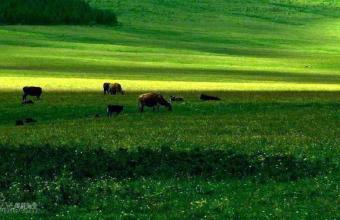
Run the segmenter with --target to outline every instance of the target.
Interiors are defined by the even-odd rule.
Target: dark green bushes
[[[25,24],[29,25],[68,24],[78,24],[82,25],[91,24],[104,24],[113,25],[117,24],[117,19],[114,13],[97,9],[91,8],[89,4],[82,0],[0,0],[0,24]]]

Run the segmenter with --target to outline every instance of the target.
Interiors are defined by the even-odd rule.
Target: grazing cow
[[[26,98],[28,95],[37,97],[37,99],[39,99],[42,93],[42,88],[40,87],[24,87],[23,90],[24,94],[23,95],[23,100],[26,100]]]
[[[114,95],[118,93],[122,93],[120,94],[124,95],[124,92],[121,85],[118,83],[112,83],[114,84],[109,84],[109,94]]]
[[[123,111],[123,106],[119,105],[108,105],[107,107],[107,111],[108,117],[112,117],[112,114],[115,113],[117,114],[115,115],[117,115]]]
[[[151,107],[153,107],[153,111],[155,111],[155,106],[159,112],[159,106],[162,105],[168,108],[169,112],[170,111],[172,110],[171,101],[170,99],[170,102],[166,101],[162,95],[155,93],[147,93],[139,96],[138,101],[139,108],[140,112],[143,112],[144,110],[144,106]]]
[[[33,104],[35,103],[31,100],[23,100],[22,103],[24,105],[29,104]]]
[[[200,99],[204,101],[213,100],[222,100],[220,98],[213,96],[202,94],[201,93]]]
[[[37,122],[35,119],[31,118],[26,118],[25,121],[27,123],[33,123]]]
[[[16,126],[20,126],[24,125],[24,124],[23,120],[16,120]]]
[[[170,96],[170,100],[173,101],[184,101],[184,98],[182,97]]]
[[[103,87],[104,95],[107,94],[109,94],[110,84],[111,83],[107,83],[107,82],[103,84]]]

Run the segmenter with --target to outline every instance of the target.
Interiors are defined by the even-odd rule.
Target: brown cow
[[[123,95],[125,93],[122,88],[121,84],[117,83],[109,83],[107,82],[103,84],[103,90],[104,94],[109,94],[114,95],[118,93],[121,93]]]
[[[23,90],[24,94],[23,95],[23,100],[27,100],[26,99],[28,95],[32,96],[36,96],[37,98],[38,99],[39,99],[42,93],[42,88],[40,87],[24,87]]]
[[[109,93],[112,95],[116,95],[114,94],[121,93],[123,96],[124,94],[124,92],[121,85],[118,83],[112,83],[114,84],[110,84],[109,89]]]
[[[162,105],[168,108],[169,111],[172,111],[172,107],[170,102],[166,101],[162,95],[155,93],[147,93],[140,95],[138,98],[138,103],[140,112],[143,112],[144,110],[144,106],[151,107],[153,107],[153,111],[155,111],[155,106],[159,112],[159,106]]]

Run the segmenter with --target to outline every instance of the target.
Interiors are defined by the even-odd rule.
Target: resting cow
[[[24,87],[23,90],[24,94],[23,95],[23,100],[25,101],[28,95],[37,97],[37,99],[39,99],[42,93],[42,88],[40,87]]]
[[[167,107],[170,112],[172,109],[171,103],[165,100],[163,96],[159,94],[155,93],[147,93],[139,96],[138,100],[138,104],[140,112],[143,112],[144,110],[144,106],[151,107],[153,107],[153,111],[155,111],[155,106],[159,112],[159,106],[161,105]]]
[[[213,96],[202,94],[201,93],[200,99],[204,101],[213,100],[222,100],[220,98]]]
[[[173,101],[184,101],[184,98],[182,97],[174,96],[170,96],[170,100]]]

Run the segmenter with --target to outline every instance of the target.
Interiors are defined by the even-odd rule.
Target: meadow
[[[119,26],[87,26],[0,26],[0,173],[0,209],[6,204],[22,202],[37,202],[39,213],[0,213],[1,219],[77,219],[326,219],[336,219],[340,217],[339,204],[340,88],[340,22],[339,3],[329,0],[308,2],[299,0],[195,1],[180,1],[88,0],[92,7],[114,11],[118,18]],[[152,112],[151,108],[140,114],[137,108],[137,95],[150,91],[159,92],[167,98],[171,95],[184,96],[185,102],[173,103],[173,111]],[[43,98],[32,105],[21,105],[22,87],[29,85],[40,86],[44,88]],[[126,95],[103,95],[102,84],[107,81],[120,82],[126,91]],[[125,109],[121,115],[108,119],[105,110],[107,104],[123,104]],[[198,99],[201,93],[216,95],[223,100],[218,102],[204,102]],[[38,123],[16,127],[14,121],[28,117],[36,119]]]

